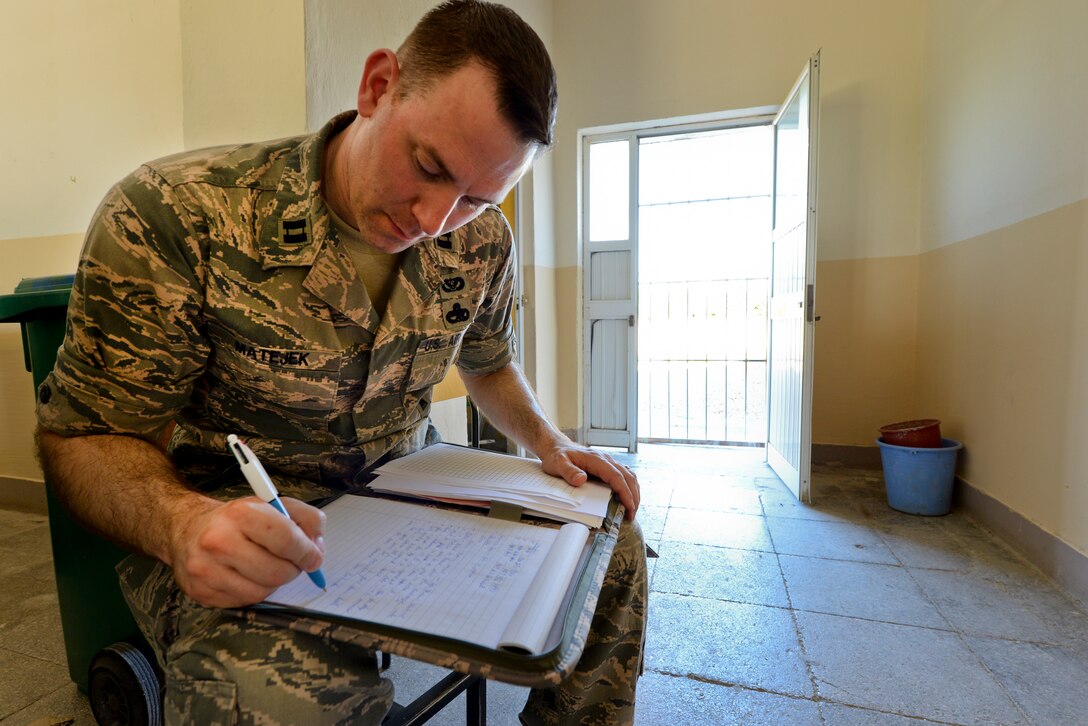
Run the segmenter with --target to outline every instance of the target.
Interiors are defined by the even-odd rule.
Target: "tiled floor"
[[[886,506],[879,473],[826,468],[816,473],[814,505],[799,505],[761,461],[762,451],[644,446],[638,456],[622,455],[638,472],[645,492],[641,523],[659,559],[651,561],[650,626],[645,674],[640,683],[637,723],[649,726],[731,724],[901,726],[917,723],[1088,725],[1088,615],[1028,563],[960,513],[929,519],[897,513]],[[0,510],[0,722],[14,724],[91,723],[86,701],[67,680],[49,559],[45,518]],[[526,690],[492,682],[489,686],[489,723],[514,725]],[[402,701],[413,696],[442,672],[395,658],[393,675]],[[431,722],[436,725],[464,723],[456,705]]]

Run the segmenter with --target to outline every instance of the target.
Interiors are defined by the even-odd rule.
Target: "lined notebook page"
[[[344,495],[324,508],[326,515],[326,558],[323,566],[329,590],[325,594],[303,575],[277,590],[267,599],[270,603],[293,606],[312,611],[426,632],[495,648],[544,561],[557,534],[557,530],[375,498]]]
[[[531,493],[569,503],[580,502],[586,498],[585,491],[569,485],[561,478],[544,473],[538,461],[474,449],[468,449],[447,444],[435,444],[407,456],[389,462],[375,470],[378,475],[385,472],[416,476],[432,481],[466,484]]]

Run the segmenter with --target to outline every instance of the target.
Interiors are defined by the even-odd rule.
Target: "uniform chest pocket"
[[[421,342],[412,361],[407,387],[409,391],[417,390],[439,383],[448,373],[459,349],[460,336],[449,337],[443,336],[438,339],[428,339]]]
[[[265,430],[278,416],[284,425],[293,428],[299,424],[318,425],[322,429],[335,404],[340,378],[343,355],[340,351],[272,345],[255,341],[216,326],[210,333],[214,353],[209,369],[211,381],[208,405],[214,412],[231,421],[260,420],[260,425],[254,430]]]

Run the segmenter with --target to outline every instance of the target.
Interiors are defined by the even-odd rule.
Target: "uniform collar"
[[[352,122],[357,114],[354,110],[335,116],[316,133],[304,137],[283,159],[280,174],[275,186],[275,195],[261,215],[260,246],[262,265],[265,269],[282,266],[305,266],[313,263],[328,234],[330,224],[321,194],[321,184],[325,145],[329,138]]]

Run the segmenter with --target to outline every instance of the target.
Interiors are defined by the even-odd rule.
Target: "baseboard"
[[[43,482],[12,477],[0,476],[0,508],[13,509],[41,514],[47,514],[46,490]]]
[[[823,465],[834,465],[848,468],[880,470],[882,467],[879,448],[875,446],[867,446],[824,444],[812,444],[812,464]]]
[[[1054,535],[1047,532],[1007,506],[957,476],[953,493],[953,506],[960,508],[976,521],[992,531],[1053,579],[1069,594],[1080,601],[1082,606],[1088,608],[1088,556],[1078,551]]]

